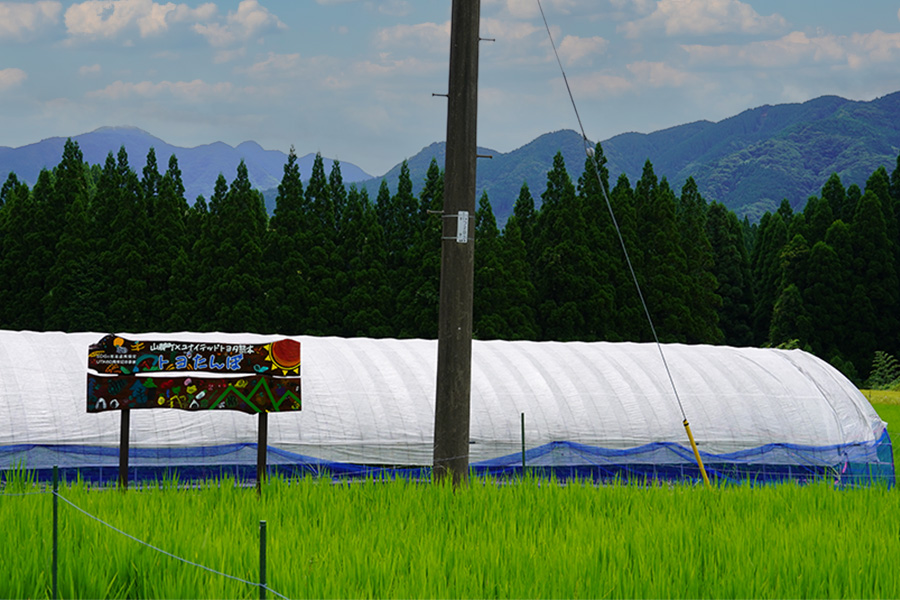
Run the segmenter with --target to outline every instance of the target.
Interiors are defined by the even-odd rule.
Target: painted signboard
[[[186,410],[211,410],[228,409],[251,413],[296,411],[301,409],[300,343],[289,338],[264,344],[205,343],[170,341],[131,341],[118,336],[108,335],[88,348],[87,412],[98,412],[136,408],[174,408]]]

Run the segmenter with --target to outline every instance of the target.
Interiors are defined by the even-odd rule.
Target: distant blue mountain
[[[256,189],[263,190],[277,187],[281,180],[288,155],[280,151],[266,150],[254,141],[243,142],[236,147],[220,142],[189,148],[174,146],[136,127],[102,127],[97,130],[72,137],[78,144],[89,164],[104,164],[109,151],[116,155],[121,147],[125,146],[131,168],[140,175],[145,165],[149,148],[154,148],[160,172],[166,171],[170,155],[176,155],[182,175],[188,201],[192,203],[198,195],[210,196],[220,172],[230,182],[234,178],[239,161],[245,160],[251,183]],[[52,169],[60,162],[66,138],[55,137],[17,148],[0,147],[0,178],[5,181],[9,172],[14,172],[20,180],[34,185],[42,168]],[[369,179],[373,177],[352,163],[340,162],[343,180],[348,183]],[[313,152],[297,159],[302,177],[309,177],[315,157]],[[330,172],[332,160],[325,158],[326,173]]]
[[[900,151],[900,91],[871,101],[853,101],[829,95],[798,104],[768,105],[750,109],[718,122],[700,121],[649,133],[624,133],[601,142],[610,172],[610,186],[614,186],[620,174],[626,174],[632,186],[640,178],[645,162],[650,159],[657,177],[666,177],[677,195],[687,178],[693,176],[704,199],[718,202],[754,222],[767,211],[775,211],[784,198],[796,209],[802,209],[810,195],[818,195],[832,173],[838,173],[846,187],[854,183],[863,188],[868,177],[881,166],[894,171]],[[541,194],[546,188],[546,174],[552,167],[554,154],[561,152],[574,183],[583,171],[586,157],[581,135],[569,129],[542,135],[508,154],[481,148],[479,154],[492,155],[493,159],[479,159],[477,167],[476,196],[486,190],[499,225],[506,223],[523,183],[527,183],[537,206],[541,205]],[[445,144],[434,143],[407,160],[415,194],[423,188],[428,165],[433,157],[443,169]],[[396,189],[400,168],[398,164],[382,177],[358,183],[373,199],[383,178],[393,193]]]
[[[657,177],[666,177],[677,195],[688,177],[694,177],[703,196],[755,221],[786,198],[795,209],[802,209],[810,195],[818,195],[831,174],[838,173],[846,187],[854,183],[864,187],[867,178],[880,166],[895,170],[900,149],[900,91],[871,101],[853,101],[829,95],[802,103],[755,107],[718,122],[699,121],[649,133],[623,133],[602,142],[613,186],[620,174],[625,174],[633,186],[642,173],[643,165],[650,159]],[[177,155],[190,202],[200,194],[209,197],[220,172],[231,182],[240,159],[246,161],[252,185],[264,194],[267,210],[271,213],[287,157],[283,152],[263,150],[256,142],[245,142],[234,148],[220,142],[193,148],[178,148],[134,127],[106,127],[74,137],[89,163],[102,165],[108,152],[116,153],[124,144],[132,167],[140,174],[149,148],[154,146],[161,172],[166,168],[170,154]],[[487,192],[498,223],[502,226],[510,214],[523,183],[527,183],[538,207],[555,154],[561,152],[574,182],[583,171],[586,156],[581,136],[570,129],[544,134],[508,154],[480,147],[478,153],[494,157],[478,159],[476,195]],[[0,179],[11,171],[32,186],[42,168],[53,168],[60,160],[65,138],[53,138],[18,148],[0,147]],[[370,176],[351,163],[340,162],[344,181],[366,189],[373,202],[383,179],[395,193],[401,164],[379,177]],[[415,194],[422,189],[431,159],[444,168],[445,143],[435,142],[407,160]],[[298,160],[302,177],[309,177],[315,154],[308,154]],[[326,172],[330,171],[332,160],[325,159]]]

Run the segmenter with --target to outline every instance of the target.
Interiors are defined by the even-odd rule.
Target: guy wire
[[[536,0],[538,5],[550,42],[564,81],[581,133],[586,156],[592,161],[596,177],[623,251],[625,259],[650,328],[673,392],[683,418],[683,424],[686,430],[705,483],[709,487],[709,482],[687,420],[686,414],[666,358],[637,278],[621,232],[612,207],[608,193],[600,175],[600,167],[592,147],[589,142],[573,95],[540,0]]]

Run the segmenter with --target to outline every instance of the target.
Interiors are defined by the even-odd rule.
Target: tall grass
[[[686,485],[644,487],[568,485],[532,480],[506,485],[476,480],[466,489],[401,481],[335,484],[321,481],[272,479],[261,495],[225,480],[187,489],[171,485],[121,491],[92,489],[78,482],[61,486],[61,495],[90,513],[139,538],[182,557],[247,580],[258,581],[258,521],[267,520],[269,587],[292,598],[688,597],[692,598],[747,597],[900,597],[897,560],[900,555],[900,494],[882,487],[839,491],[827,485],[730,486],[712,490]],[[80,598],[256,598],[258,589],[180,562],[126,538],[60,502],[60,596]],[[51,497],[45,496],[0,496],[0,598],[47,597],[50,589]]]
[[[258,522],[268,521],[268,586],[291,598],[438,598],[555,597],[590,598],[846,597],[863,598],[900,597],[896,563],[900,557],[900,493],[881,487],[838,491],[828,485],[729,486],[710,490],[688,485],[642,487],[624,486],[559,485],[533,479],[505,485],[475,479],[467,489],[402,481],[334,484],[310,479],[286,481],[274,477],[264,487],[261,496],[226,479],[187,487],[175,480],[122,492],[69,481],[60,487],[61,496],[111,525],[175,555],[247,581],[258,582]],[[66,598],[257,598],[258,588],[184,563],[131,540],[60,501],[59,595]],[[51,498],[26,470],[12,472],[0,494],[0,598],[50,597]],[[880,416],[900,431],[900,401],[871,399]]]
[[[867,395],[871,395],[874,399],[870,401],[882,420],[888,423],[888,431],[891,435],[895,469],[900,463],[900,392],[880,391],[863,390]]]

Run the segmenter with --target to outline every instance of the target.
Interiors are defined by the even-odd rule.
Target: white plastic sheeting
[[[525,444],[530,448],[556,441],[569,441],[603,448],[626,449],[653,442],[687,443],[681,413],[656,344],[475,341],[473,345],[470,461],[475,462],[521,451],[521,413],[525,414]],[[324,460],[364,464],[426,465],[432,462],[437,341],[430,340],[352,339],[293,336],[302,343],[302,412],[272,414],[268,420],[270,446]],[[700,451],[721,454],[776,443],[828,446],[878,441],[886,425],[855,386],[827,363],[803,351],[705,346],[663,345],[663,350]],[[120,417],[118,412],[86,413],[87,350],[103,333],[44,333],[0,331],[0,447],[24,444],[118,446]],[[198,447],[257,442],[257,417],[232,411],[194,412],[166,409],[132,410],[130,441],[132,447]],[[120,334],[129,339],[241,343],[265,343],[285,336],[212,333]]]

